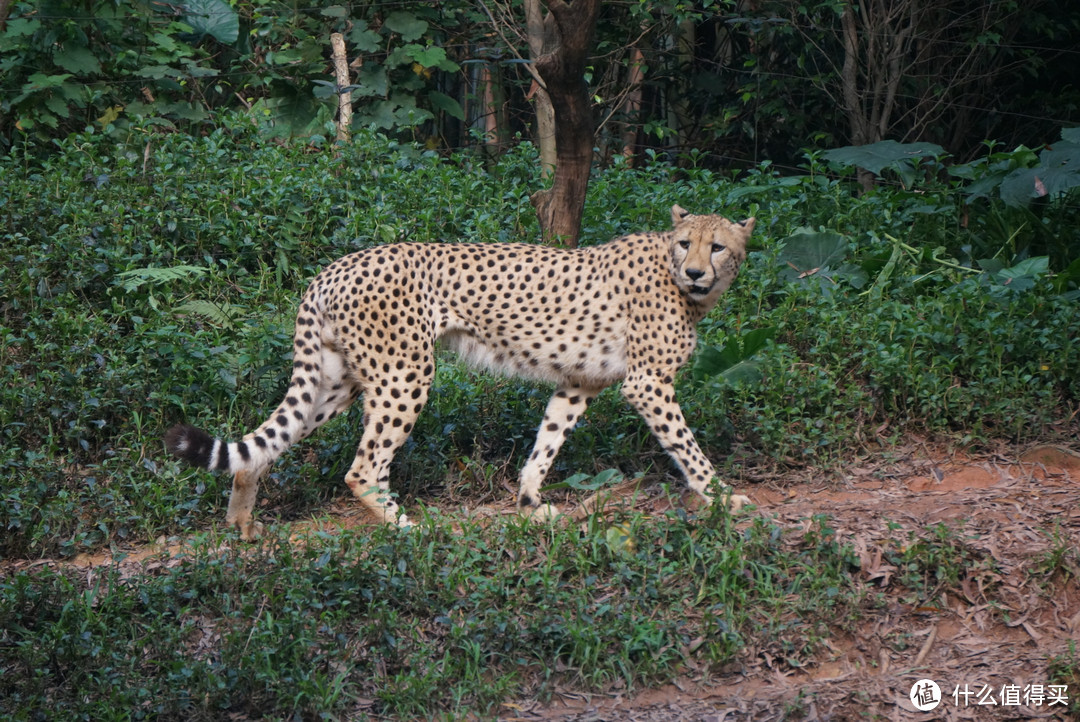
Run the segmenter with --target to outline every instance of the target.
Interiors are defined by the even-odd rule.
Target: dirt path
[[[758,504],[758,511],[785,529],[809,528],[813,516],[826,514],[840,544],[850,544],[859,557],[863,582],[883,588],[881,608],[866,610],[848,635],[833,637],[814,661],[798,669],[760,649],[746,648],[741,659],[720,677],[704,669],[676,684],[630,697],[617,692],[587,696],[569,692],[544,705],[530,700],[504,706],[502,719],[633,722],[660,720],[756,721],[777,720],[1002,720],[1069,719],[1064,706],[1055,702],[1049,661],[1068,652],[1070,640],[1080,640],[1080,571],[1076,563],[1080,537],[1080,454],[1061,447],[1045,446],[970,459],[917,448],[868,459],[839,478],[811,480],[769,478],[739,486]],[[920,603],[898,598],[891,583],[902,572],[885,559],[881,550],[929,536],[927,528],[940,523],[957,533],[966,551],[992,562],[954,584],[934,590]],[[939,684],[942,703],[932,711],[918,712],[908,696],[914,684],[926,678]],[[148,565],[170,564],[160,545],[128,552],[122,567],[137,575]],[[353,504],[342,504],[341,512],[322,526],[353,526],[366,523]],[[1030,574],[1041,561],[1053,559],[1055,551],[1067,551],[1055,575]],[[108,554],[77,557],[73,563],[89,570],[111,561]],[[658,512],[664,501],[654,494],[637,505],[644,511]],[[1075,661],[1068,696],[1080,696],[1080,672]],[[301,536],[311,525],[297,522],[294,533]]]

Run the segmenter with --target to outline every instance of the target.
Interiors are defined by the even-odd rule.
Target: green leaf
[[[357,21],[353,29],[349,32],[348,39],[353,48],[357,51],[370,53],[380,50],[381,46],[380,37],[376,32],[369,29],[364,21]]]
[[[373,62],[367,63],[362,67],[356,80],[356,84],[360,87],[353,93],[354,97],[385,97],[388,91],[388,80],[386,68],[380,64]]]
[[[39,91],[45,89],[59,87],[67,80],[72,77],[71,73],[48,75],[41,73],[35,73],[29,76],[28,81],[23,87],[23,93]]]
[[[184,22],[191,26],[194,35],[200,38],[208,35],[223,44],[230,45],[236,42],[239,36],[239,19],[237,14],[225,0],[188,0],[184,5],[185,13]]]
[[[88,48],[81,46],[72,46],[54,52],[53,61],[59,66],[77,75],[96,74],[101,73],[101,64]]]
[[[331,5],[321,10],[320,14],[325,17],[342,18],[347,17],[348,11],[346,8],[340,5]]]
[[[15,37],[31,35],[37,31],[41,26],[40,21],[35,19],[16,18],[8,21],[3,34],[6,37]]]
[[[1034,288],[1038,279],[1046,275],[1049,270],[1049,259],[1046,255],[1026,259],[1010,267],[1005,267],[996,259],[981,260],[977,263],[991,276],[992,282],[998,290],[1007,290],[1014,293],[1024,292]]]
[[[429,24],[412,13],[404,11],[396,11],[389,14],[384,21],[385,28],[400,35],[405,42],[411,42],[420,38],[427,30]]]
[[[698,380],[703,380],[720,374],[739,363],[738,347],[730,342],[722,346],[705,346],[701,347],[695,357],[692,369],[692,376]]]
[[[426,47],[414,44],[410,44],[404,48],[404,53],[425,68],[442,68],[445,64],[449,63],[445,49],[436,46]]]
[[[862,146],[847,146],[827,151],[822,154],[823,159],[846,166],[862,167],[878,176],[885,167],[893,167],[896,171],[905,166],[910,169],[912,160],[947,155],[941,146],[931,143],[916,143],[902,144],[892,140],[886,140]]]
[[[693,377],[699,381],[710,379],[730,385],[759,383],[763,375],[760,363],[752,358],[759,352],[775,337],[777,327],[765,327],[748,331],[737,338],[730,338],[722,347],[712,346],[704,346],[695,357],[691,372]]]
[[[67,118],[70,116],[70,112],[67,102],[62,98],[55,96],[50,96],[44,100],[44,105],[56,115],[62,118]]]
[[[116,281],[126,292],[131,292],[146,284],[170,283],[183,279],[203,276],[209,272],[209,268],[185,265],[162,268],[151,267],[116,273]]]
[[[445,113],[459,120],[465,120],[464,111],[458,101],[451,97],[442,93],[435,91],[431,91],[428,95],[429,102],[434,109]]]
[[[315,118],[318,111],[318,103],[312,94],[303,92],[290,84],[281,83],[275,85],[275,96],[259,100],[253,107],[253,111],[261,113],[275,125],[274,135],[292,135],[304,133]]]
[[[615,484],[622,480],[622,474],[616,469],[605,469],[594,476],[584,473],[577,473],[560,482],[556,482],[542,487],[541,492],[570,488],[580,491],[595,491],[603,486]]]
[[[175,312],[182,314],[189,314],[203,316],[220,328],[230,329],[235,327],[235,311],[230,304],[219,304],[202,300],[192,300],[184,303],[176,307]]]
[[[285,65],[298,62],[303,60],[303,52],[299,49],[286,49],[288,50],[271,51],[266,54],[266,61],[271,64],[276,65]]]
[[[848,239],[839,233],[828,231],[817,232],[807,228],[801,228],[784,240],[785,245],[778,258],[782,265],[779,275],[786,280],[797,280],[821,271],[826,268],[835,269],[848,253]]]
[[[762,371],[760,362],[752,360],[743,360],[723,371],[719,374],[719,378],[727,385],[736,386],[740,385],[745,386],[751,386],[760,383],[764,375]]]
[[[390,129],[396,127],[412,127],[432,118],[432,114],[428,111],[417,107],[413,97],[396,93],[389,99],[379,101],[363,108],[363,112],[355,116],[354,122],[360,125],[373,125],[382,129]]]
[[[209,114],[203,107],[190,103],[179,102],[172,104],[167,104],[162,107],[162,112],[167,113],[185,120],[194,121],[201,121],[208,118]]]
[[[742,353],[743,358],[749,358],[765,347],[768,342],[774,339],[777,331],[776,327],[763,327],[765,328],[754,329],[744,333],[741,337]]]
[[[1049,269],[1049,258],[1046,256],[1040,256],[1027,259],[1007,268],[1000,270],[996,275],[1000,278],[1007,279],[1030,278],[1037,278],[1046,275]]]

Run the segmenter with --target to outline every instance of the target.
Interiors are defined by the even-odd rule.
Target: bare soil
[[[1006,686],[1051,685],[1051,659],[1067,654],[1070,640],[1080,640],[1080,569],[1075,568],[1080,537],[1080,453],[1060,446],[1041,446],[971,457],[916,445],[871,456],[839,473],[813,478],[768,474],[737,485],[757,503],[756,512],[784,528],[809,528],[812,516],[826,514],[840,544],[850,544],[859,556],[862,582],[883,589],[884,601],[830,640],[816,658],[795,666],[768,647],[746,649],[739,660],[724,670],[691,670],[675,684],[630,695],[619,689],[587,696],[567,689],[545,702],[526,700],[503,705],[501,720],[613,721],[700,720],[710,722],[792,720],[1005,720],[1070,719],[1065,705],[1000,703]],[[929,527],[940,522],[960,531],[966,548],[995,562],[953,586],[926,593],[924,602],[914,602],[895,594],[898,571],[882,554],[899,540],[925,538]],[[368,523],[357,505],[343,501],[329,521],[294,524],[298,537],[311,527],[349,527]],[[931,678],[941,687],[942,702],[934,711],[918,712],[908,697],[914,682]],[[141,566],[162,564],[162,544],[129,551],[122,565],[136,574]],[[1031,573],[1063,540],[1073,551],[1052,575]],[[645,512],[660,512],[668,501],[659,494],[635,495],[635,506]],[[111,562],[108,554],[77,557],[73,563],[93,575],[95,567]],[[1080,693],[1080,681],[1074,668],[1069,695],[1071,704]],[[996,705],[979,704],[979,694],[991,691]],[[974,694],[967,701],[952,694],[965,686]],[[587,500],[575,513],[581,518],[595,500]],[[510,512],[500,506],[489,513]]]

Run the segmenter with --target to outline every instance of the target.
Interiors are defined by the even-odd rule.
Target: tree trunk
[[[841,18],[842,32],[844,44],[844,58],[841,74],[843,99],[850,126],[851,145],[863,145],[871,143],[869,123],[866,119],[861,96],[858,65],[866,59],[860,58],[860,44],[853,3],[848,1],[844,6]],[[872,190],[875,180],[873,174],[860,166],[857,170],[857,179],[864,192]]]
[[[330,36],[332,48],[332,57],[335,69],[336,84],[338,89],[338,115],[336,123],[336,140],[342,142],[348,142],[350,138],[352,113],[352,105],[350,83],[350,76],[343,35],[339,33],[334,33]]]
[[[553,172],[557,161],[555,138],[555,117],[551,100],[545,88],[534,79],[528,96],[534,103],[536,118],[536,140],[540,155],[542,179],[546,182]],[[530,60],[534,63],[545,54],[547,38],[545,31],[545,24],[540,0],[525,0],[526,24]]]
[[[903,63],[914,37],[918,12],[916,0],[902,0],[892,3],[868,2],[864,0],[847,0],[840,16],[844,51],[844,59],[840,74],[844,109],[849,119],[852,145],[867,145],[883,140],[891,127],[900,82],[904,74]],[[862,168],[858,168],[858,179],[865,192],[875,185],[875,175]]]
[[[544,52],[535,61],[536,70],[543,80],[554,111],[556,162],[552,187],[532,194],[531,201],[536,208],[545,243],[562,243],[571,248],[577,245],[592,160],[594,125],[584,73],[601,0],[547,0],[549,15],[544,19],[545,34]]]
[[[504,151],[510,141],[505,106],[505,96],[497,65],[490,63],[486,63],[480,67],[481,101],[481,109],[484,132],[484,141],[489,159],[495,159]]]
[[[643,67],[645,62],[643,53],[636,44],[631,50],[628,66],[627,86],[629,90],[623,105],[623,112],[626,119],[622,137],[622,154],[631,165],[635,156],[635,147],[640,127],[640,116],[642,104],[642,87],[644,79]]]

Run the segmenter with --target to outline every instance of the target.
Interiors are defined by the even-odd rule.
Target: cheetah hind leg
[[[420,412],[427,401],[434,366],[415,367],[413,374],[403,370],[392,393],[396,399],[392,404],[393,411],[389,412],[380,395],[370,390],[378,387],[372,384],[364,391],[364,429],[357,453],[344,480],[353,494],[384,523],[395,523],[405,529],[413,524],[401,510],[389,488],[389,475],[390,465],[395,453],[406,441]]]
[[[311,411],[297,434],[296,442],[306,438],[317,429],[347,409],[359,395],[359,388],[349,383],[345,376],[344,360],[331,345],[325,344],[322,359],[322,373]],[[226,523],[238,529],[241,540],[252,541],[260,537],[265,525],[251,518],[256,499],[259,482],[268,470],[269,465],[235,472],[226,517]],[[311,379],[299,378],[304,384],[298,384],[296,375],[290,387],[310,384]]]
[[[237,528],[242,541],[253,541],[260,536],[264,528],[262,524],[252,519],[252,511],[257,495],[259,480],[265,472],[266,468],[251,470],[238,470],[233,477],[233,481],[226,518],[226,524]]]

